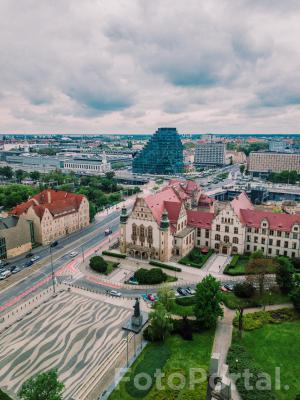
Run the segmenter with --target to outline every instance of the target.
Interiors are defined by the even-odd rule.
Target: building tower
[[[169,259],[169,247],[170,229],[170,225],[168,216],[168,212],[165,208],[162,214],[160,222],[159,235],[159,259],[162,261],[168,261]]]
[[[126,254],[126,241],[127,239],[126,234],[126,230],[128,215],[126,207],[125,208],[125,204],[122,208],[120,218],[120,252]]]

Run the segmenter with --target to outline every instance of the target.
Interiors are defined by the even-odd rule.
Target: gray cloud
[[[188,5],[179,0],[126,0],[105,2],[100,0],[68,0],[57,2],[2,0],[0,4],[0,104],[1,130],[15,131],[56,129],[62,131],[148,132],[163,124],[177,125],[183,131],[280,131],[295,131],[300,117],[300,88],[299,84],[300,54],[298,47],[300,7],[299,1],[243,0],[239,2],[210,0],[205,1],[189,0]],[[268,111],[276,107],[276,113]]]

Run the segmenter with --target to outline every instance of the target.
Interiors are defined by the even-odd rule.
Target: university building
[[[173,257],[184,257],[193,247],[197,247],[206,253],[210,248],[219,253],[227,255],[240,254],[260,250],[267,256],[285,255],[291,257],[300,257],[300,215],[292,215],[275,213],[256,210],[244,191],[230,202],[219,202],[207,197],[198,185],[190,181],[184,182],[171,180],[168,185],[158,193],[144,197],[137,197],[131,213],[127,214],[126,208],[122,209],[120,220],[121,224],[120,233],[120,251],[133,257],[145,259],[157,259],[161,261],[168,261]]]
[[[44,245],[48,244],[66,235],[81,229],[89,225],[89,204],[87,198],[83,195],[49,189],[47,189],[34,196],[27,201],[16,206],[10,213],[15,216],[21,217],[26,220],[32,223],[34,234],[34,242]]]

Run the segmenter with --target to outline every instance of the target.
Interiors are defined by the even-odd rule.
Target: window
[[[284,256],[287,256],[287,251],[285,249],[284,253]]]
[[[277,237],[281,237],[282,233],[281,231],[277,231]]]
[[[207,228],[205,231],[205,238],[209,238],[209,231]]]
[[[250,245],[247,245],[247,251],[250,251]]]
[[[276,251],[276,255],[279,255],[280,253],[278,249]]]
[[[292,256],[294,259],[295,256],[295,252],[292,252]]]
[[[272,230],[270,230],[270,235],[273,236],[274,235],[274,231]]]
[[[229,239],[230,241],[229,236],[224,236],[224,241],[225,243],[229,243]]]
[[[234,227],[234,234],[238,234],[238,228],[236,227]]]
[[[268,250],[268,254],[271,254],[272,253],[272,249],[270,247]]]
[[[269,245],[273,245],[273,239],[269,239]]]
[[[255,233],[258,234],[259,232],[259,228],[255,228]]]
[[[220,239],[220,235],[218,234],[215,235],[215,240],[219,241]]]
[[[149,244],[152,244],[153,242],[153,229],[150,225],[147,230],[147,240]]]
[[[285,241],[284,244],[284,248],[288,248],[288,241]]]
[[[234,244],[238,244],[239,240],[238,242],[238,237],[233,237],[233,242]]]
[[[285,238],[289,238],[289,232],[285,232]]]
[[[297,233],[293,233],[293,239],[297,239]]]
[[[264,227],[262,230],[262,234],[265,235],[266,235],[266,229]]]
[[[215,245],[215,249],[219,249],[219,243],[216,243]]]
[[[281,241],[279,240],[276,241],[276,246],[279,247],[280,247],[281,243]]]
[[[225,232],[228,233],[229,233],[229,226],[225,226]]]
[[[216,225],[216,231],[220,231],[220,225]]]
[[[199,228],[197,228],[197,236],[200,237],[201,235],[201,229]]]
[[[265,244],[265,238],[262,238],[261,241],[262,244]]]
[[[247,237],[247,241],[250,242],[251,240],[251,236],[249,234]]]
[[[236,254],[238,252],[238,248],[235,246],[233,246],[232,249],[232,253]]]
[[[264,253],[265,248],[263,247],[261,247],[261,251]]]
[[[258,237],[256,235],[254,238],[254,243],[258,243]]]
[[[292,249],[296,249],[297,248],[297,244],[298,243],[294,242],[292,244]]]
[[[247,232],[250,233],[251,233],[251,229],[252,228],[248,227]]]
[[[256,244],[253,248],[254,251],[257,251],[257,247]]]

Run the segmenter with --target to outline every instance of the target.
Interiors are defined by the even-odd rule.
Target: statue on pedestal
[[[140,307],[139,298],[135,298],[136,301],[133,307],[134,309],[134,313],[132,317],[131,316],[131,321],[133,326],[137,327],[141,326],[143,318],[140,311]]]

